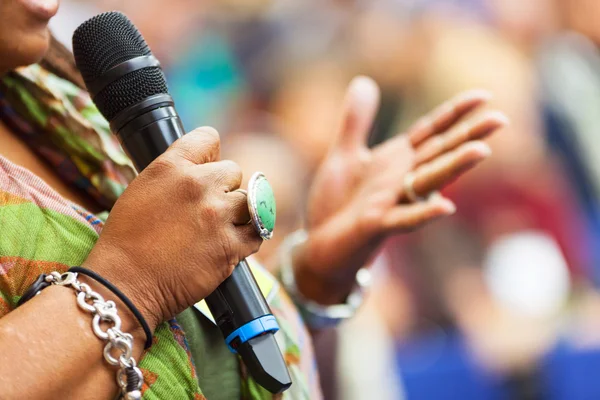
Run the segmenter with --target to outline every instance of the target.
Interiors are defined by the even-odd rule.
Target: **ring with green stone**
[[[247,200],[252,222],[255,228],[259,234],[264,240],[268,240],[272,238],[276,219],[276,204],[274,194],[271,185],[262,172],[256,172],[251,178],[248,185],[248,191]]]

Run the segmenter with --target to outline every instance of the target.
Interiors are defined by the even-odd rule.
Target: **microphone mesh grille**
[[[85,22],[76,29],[73,38],[73,47],[76,63],[86,83],[92,82],[113,67],[125,61],[141,56],[151,55],[151,50],[138,30],[124,14],[117,12],[108,12],[96,16]],[[168,92],[166,81],[162,70],[158,67],[148,67],[127,74],[108,85],[98,93],[91,93],[97,107],[107,120],[114,118],[118,113],[150,96]]]

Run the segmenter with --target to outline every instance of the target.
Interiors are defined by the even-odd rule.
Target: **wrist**
[[[117,251],[106,251],[97,253],[93,250],[89,257],[81,266],[84,268],[95,272],[110,282],[117,288],[132,302],[142,315],[151,331],[153,333],[156,328],[163,320],[160,315],[153,300],[157,297],[152,294],[151,289],[145,290],[143,288],[144,281],[140,277],[132,276],[128,273],[132,270],[132,265],[126,257],[119,257]],[[110,299],[118,297],[96,281],[96,286],[102,286],[104,290],[111,294]],[[124,305],[129,315],[134,315],[128,307]],[[137,320],[137,326],[141,328],[141,324]],[[86,277],[87,281],[93,281],[93,279]]]
[[[298,289],[303,296],[320,304],[326,305],[337,304],[344,302],[355,286],[357,272],[366,265],[378,245],[378,240],[366,237],[363,232],[352,224],[353,219],[340,216],[335,221],[327,222],[307,232],[306,240],[294,248],[291,255]]]
[[[136,359],[141,352],[139,336],[134,337],[132,333],[136,331],[134,322],[123,311],[118,309],[119,302],[103,296],[100,292],[107,288],[100,282],[85,282],[80,280],[77,272],[73,272],[73,268],[66,272],[62,273],[55,271],[48,274],[41,274],[42,281],[50,283],[52,287],[60,287],[72,289],[76,295],[76,301],[78,308],[92,317],[92,329],[94,336],[104,342],[103,356],[107,363],[118,368],[116,379],[124,398],[141,398],[141,389],[144,383],[143,373],[136,365]],[[33,286],[35,288],[41,280],[37,279]],[[129,327],[129,332],[123,331],[124,327]]]
[[[343,271],[343,273],[337,273],[329,271],[325,272],[321,271],[317,268],[318,264],[311,263],[311,245],[308,240],[306,243],[297,247],[291,254],[297,288],[301,295],[310,300],[323,305],[329,305],[343,303],[351,291],[355,281],[353,271]]]
[[[342,321],[352,317],[362,303],[365,288],[369,285],[370,273],[365,269],[360,270],[347,285],[349,289],[347,291],[343,289],[344,285],[338,281],[334,282],[327,288],[328,284],[321,277],[313,278],[312,269],[308,268],[303,269],[296,275],[293,256],[294,250],[300,250],[307,243],[307,233],[301,230],[296,232],[285,239],[281,249],[280,258],[281,265],[280,272],[281,282],[293,300],[308,327],[312,330],[319,330],[337,325]],[[298,277],[308,284],[302,293],[298,286]]]

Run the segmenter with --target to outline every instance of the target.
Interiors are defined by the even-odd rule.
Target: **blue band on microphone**
[[[249,322],[232,332],[225,340],[231,352],[237,353],[237,350],[230,345],[237,337],[240,341],[236,343],[236,347],[249,340],[265,333],[272,332],[274,333],[280,329],[274,316],[270,314],[260,317],[250,322]]]

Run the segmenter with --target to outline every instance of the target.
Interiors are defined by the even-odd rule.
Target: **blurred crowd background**
[[[600,196],[600,65],[600,1],[594,0],[63,0],[61,11],[50,27],[68,45],[76,25],[98,12],[113,9],[124,11],[138,26],[167,71],[169,85],[187,129],[204,125],[214,125],[222,134],[224,156],[240,163],[248,177],[255,169],[265,172],[275,187],[279,210],[275,238],[263,246],[258,257],[272,265],[279,242],[290,232],[301,226],[308,185],[334,134],[346,86],[357,73],[371,76],[382,86],[382,105],[370,138],[373,145],[399,133],[416,118],[463,89],[484,88],[495,94],[491,106],[507,113],[512,124],[490,141],[494,155],[482,167],[447,189],[447,195],[457,203],[458,214],[417,233],[390,240],[373,264],[375,282],[369,299],[355,319],[336,330],[325,332],[316,339],[322,383],[327,399],[353,400],[358,399],[600,399]]]

